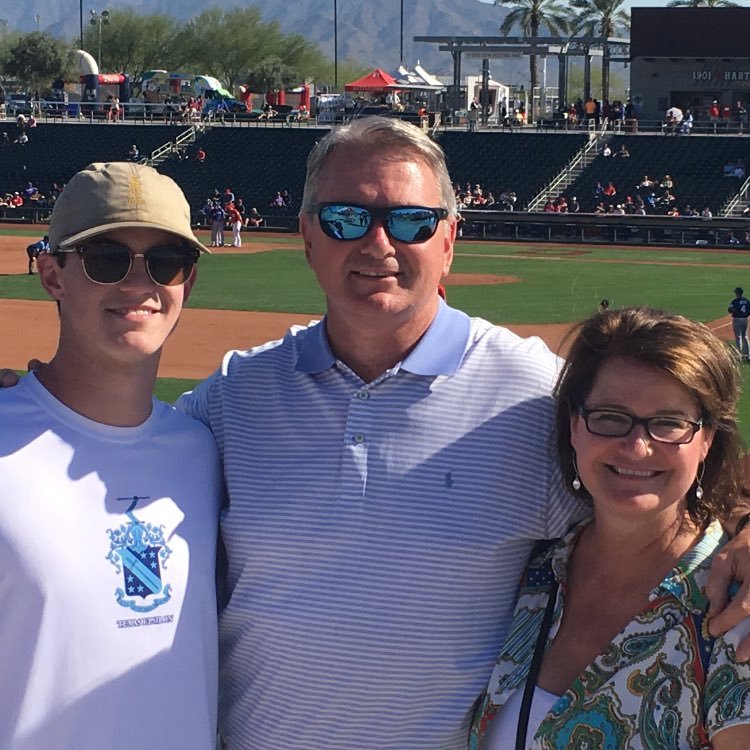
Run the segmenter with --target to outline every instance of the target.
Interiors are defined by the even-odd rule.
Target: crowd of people
[[[47,190],[43,191],[32,182],[27,182],[27,184],[15,191],[9,191],[0,197],[0,208],[12,210],[26,208],[38,208],[51,209],[62,191],[63,187],[57,183],[53,183]]]
[[[487,209],[506,211],[514,211],[517,201],[517,195],[513,189],[503,188],[497,191],[497,197],[494,192],[485,188],[479,183],[469,181],[462,185],[458,183],[454,184],[454,195],[459,210],[466,209],[476,210]]]

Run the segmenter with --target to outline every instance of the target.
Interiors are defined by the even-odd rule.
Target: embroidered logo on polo
[[[129,521],[114,529],[107,530],[111,546],[107,558],[123,577],[123,588],[117,588],[115,594],[118,604],[137,612],[149,612],[169,601],[171,597],[171,585],[163,581],[163,571],[167,568],[166,563],[173,552],[164,539],[163,527],[144,522],[138,519],[133,512],[139,501],[149,499],[148,495],[117,498],[118,501],[129,501],[131,506],[125,511]]]

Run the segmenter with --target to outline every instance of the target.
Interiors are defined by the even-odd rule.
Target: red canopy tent
[[[386,72],[379,68],[376,68],[369,74],[357,80],[345,85],[345,91],[355,91],[384,92],[397,81],[396,79]]]

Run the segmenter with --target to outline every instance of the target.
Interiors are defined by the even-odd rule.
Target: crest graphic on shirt
[[[107,529],[110,542],[110,548],[107,558],[122,576],[123,588],[117,588],[115,592],[116,599],[120,605],[138,612],[149,612],[169,601],[171,597],[171,584],[164,584],[163,573],[172,551],[164,539],[163,527],[140,521],[133,513],[138,501],[150,499],[147,495],[117,498],[120,501],[130,501],[130,505],[126,511],[129,521],[114,529]]]

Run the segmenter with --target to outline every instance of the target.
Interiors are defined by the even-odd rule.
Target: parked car
[[[27,116],[31,115],[31,105],[30,100],[25,93],[9,93],[6,97],[6,112],[8,116],[15,117],[19,114],[23,114]]]

